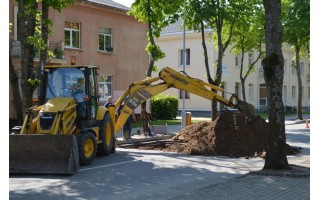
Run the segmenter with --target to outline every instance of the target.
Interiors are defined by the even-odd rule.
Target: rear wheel
[[[102,143],[98,144],[98,154],[101,155],[107,155],[114,152],[115,150],[115,144],[114,131],[114,127],[110,116],[109,113],[106,113],[101,123],[99,133],[100,141],[101,139]]]
[[[89,165],[90,163],[95,157],[97,150],[97,146],[96,139],[93,133],[91,132],[82,132],[78,137],[78,141],[79,157],[80,165]]]

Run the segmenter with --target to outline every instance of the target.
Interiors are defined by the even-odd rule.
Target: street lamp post
[[[186,1],[184,0],[184,11],[183,28],[183,71],[185,71],[186,59],[186,46],[185,48],[186,42],[186,15],[185,17],[186,10],[185,12],[186,6],[185,7]],[[186,120],[185,103],[185,92],[186,91],[182,90],[182,96],[183,96],[182,100],[182,104],[181,119],[182,119],[181,124],[181,128],[184,128],[186,125]]]

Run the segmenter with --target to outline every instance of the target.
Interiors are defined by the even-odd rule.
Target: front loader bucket
[[[20,134],[16,135],[9,135],[9,173],[12,174],[75,174],[79,167],[79,158],[78,147],[77,143],[76,136],[72,135],[45,135],[33,134],[23,135]]]

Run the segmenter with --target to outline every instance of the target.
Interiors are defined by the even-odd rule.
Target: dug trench
[[[190,125],[183,129],[173,137],[170,139],[156,141],[152,142],[152,141],[142,143],[136,142],[126,146],[120,146],[124,148],[131,148],[146,149],[150,150],[154,149],[158,150],[183,153],[194,155],[216,156],[243,157],[249,158],[254,157],[260,157],[264,158],[266,149],[268,134],[268,123],[259,116],[248,115],[240,112],[225,112],[218,117],[215,121],[205,121]],[[302,148],[293,147],[287,144],[286,147],[287,155],[296,154],[300,152]]]

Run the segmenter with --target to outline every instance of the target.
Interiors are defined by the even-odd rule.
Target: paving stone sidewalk
[[[214,184],[198,190],[196,190],[184,195],[172,198],[169,200],[177,200],[181,199],[186,200],[190,199],[195,200],[223,199],[236,199],[257,200],[255,199],[264,200],[282,200],[286,199],[295,200],[299,200],[310,199],[310,177],[296,178],[276,176],[269,176],[253,175],[249,174],[247,175],[241,176],[218,184]]]
[[[180,196],[170,198],[170,200],[177,200],[181,199],[186,200],[209,200],[214,199],[233,200],[237,199],[254,200],[258,199],[261,200],[284,200],[282,199],[299,200],[310,199],[310,166],[305,167],[307,172],[292,174],[274,174],[264,171],[256,171],[216,184],[212,184],[208,183],[208,186],[197,190],[190,189],[190,192]],[[300,124],[302,128],[307,120],[297,120],[293,119],[286,119],[285,125],[295,125]],[[175,125],[173,126],[168,126],[168,135],[175,134],[181,130],[181,125]],[[310,163],[309,156],[300,155],[299,160],[305,160]],[[295,164],[293,159],[291,163]]]
[[[310,199],[310,165],[300,166],[298,161],[297,165],[291,165],[293,168],[296,167],[297,171],[289,172],[276,172],[273,170],[269,171],[265,170],[253,171],[245,175],[216,184],[212,184],[208,183],[208,186],[197,190],[192,190],[188,193],[177,197],[171,198],[171,200],[177,200],[181,199],[186,200],[201,200],[222,199],[226,200],[233,199],[231,200],[237,199],[254,200],[258,199],[267,200],[283,200],[281,199],[299,200]],[[302,128],[304,121],[291,120],[293,121],[286,121],[286,125],[292,125],[299,124]],[[299,161],[306,160],[306,163],[310,163],[310,157],[307,155],[299,154]],[[295,160],[293,159],[289,162],[295,164]]]

